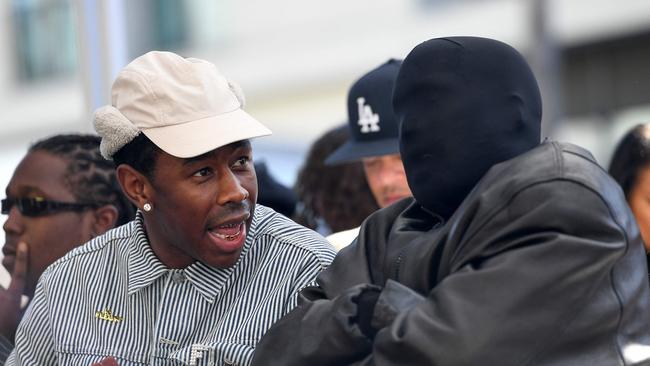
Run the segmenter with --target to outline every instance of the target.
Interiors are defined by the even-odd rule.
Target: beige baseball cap
[[[228,81],[212,63],[201,59],[185,58],[170,52],[152,51],[135,59],[120,71],[113,84],[111,94],[111,104],[97,109],[94,116],[94,127],[102,139],[100,149],[105,158],[112,159],[113,154],[141,133],[145,134],[151,141],[168,154],[181,158],[194,157],[234,142],[261,136],[270,135],[271,131],[243,110],[244,101],[243,94],[237,85]]]

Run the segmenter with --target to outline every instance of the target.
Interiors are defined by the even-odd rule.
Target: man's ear
[[[118,217],[118,212],[117,208],[113,205],[105,205],[94,210],[94,220],[92,230],[93,228],[93,236],[98,236],[103,234],[110,229],[115,228]]]
[[[121,164],[116,168],[117,178],[123,191],[127,197],[137,208],[141,209],[145,203],[152,203],[152,197],[153,190],[147,177],[127,164]]]

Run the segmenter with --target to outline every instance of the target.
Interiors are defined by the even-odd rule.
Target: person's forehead
[[[231,152],[240,148],[245,149],[251,149],[251,143],[247,140],[242,140],[215,149],[198,156],[189,158],[181,158],[184,165],[193,163],[197,161],[210,160],[217,158],[224,158],[225,160],[227,154]]]
[[[189,158],[181,158],[173,156],[166,152],[161,150],[156,162],[157,168],[166,167],[164,169],[176,167],[180,168],[202,162],[210,161],[211,162],[220,161],[227,162],[233,152],[239,149],[250,150],[251,146],[249,140],[243,140],[222,146],[200,155]]]
[[[641,187],[646,191],[650,191],[650,164],[646,164],[639,168],[637,176],[638,176],[636,184],[636,186]]]
[[[47,198],[64,199],[72,199],[74,195],[70,192],[66,182],[66,177],[68,170],[68,159],[54,155],[44,151],[37,150],[27,154],[19,164],[16,169],[6,189],[7,194],[22,196],[35,195],[41,195]]]
[[[390,154],[375,156],[361,158],[363,162],[368,163],[379,162],[379,161],[387,163],[401,163],[401,158],[400,154],[396,153],[397,154]]]

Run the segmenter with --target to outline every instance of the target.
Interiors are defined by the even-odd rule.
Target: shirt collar
[[[128,261],[128,294],[130,295],[145,287],[149,286],[157,279],[167,273],[168,269],[156,256],[149,244],[146,234],[142,213],[138,211],[135,218],[133,233]]]
[[[254,214],[252,223],[240,256],[235,265],[224,269],[213,267],[198,261],[181,270],[168,268],[157,258],[150,245],[147,238],[142,213],[138,210],[134,224],[134,233],[128,261],[128,294],[130,295],[152,284],[158,279],[171,271],[182,272],[186,278],[202,296],[207,301],[212,303],[227,283],[236,269],[240,267],[243,259],[251,247],[256,235],[257,219],[258,215]]]

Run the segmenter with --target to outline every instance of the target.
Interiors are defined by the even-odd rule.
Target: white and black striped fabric
[[[0,335],[0,365],[4,365],[4,363],[8,357],[13,348],[13,344],[6,338],[2,335]]]
[[[238,263],[229,269],[212,268],[198,261],[185,269],[168,269],[156,257],[148,244],[140,212],[133,222],[115,229],[74,250],[48,268],[40,279],[35,296],[18,329],[15,349],[7,361],[7,365],[90,365],[108,356],[114,357],[120,365],[246,365],[250,362],[255,345],[270,326],[296,305],[299,290],[313,283],[318,273],[332,261],[335,253],[325,239],[268,208],[257,205],[250,231]]]

